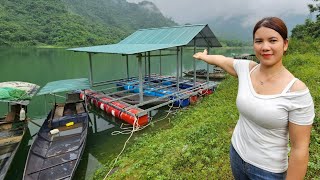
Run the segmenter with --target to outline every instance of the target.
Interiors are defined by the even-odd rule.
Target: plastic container
[[[123,109],[129,106],[125,104],[117,101],[115,101],[111,103],[112,105],[116,107],[117,108],[115,108],[111,106],[109,106],[109,109],[108,107],[107,112],[111,114],[115,117],[120,118],[121,110],[119,109]]]
[[[189,100],[190,98],[190,104],[195,104],[198,100],[198,99],[197,95],[192,95],[194,96],[190,96]]]
[[[190,102],[189,98],[185,99],[181,99],[176,101],[174,101],[173,106],[176,107],[181,107],[182,108],[187,106],[191,103]],[[173,99],[175,99],[174,97]]]
[[[202,95],[209,95],[213,93],[213,90],[211,89],[203,89],[201,92]]]
[[[148,116],[147,114],[143,116],[139,117],[138,118],[136,123],[138,124],[136,124],[134,124],[135,118],[135,116],[133,116],[127,113],[123,112],[120,115],[120,119],[121,119],[128,123],[132,125],[136,125],[142,126],[147,124],[148,122]],[[128,110],[128,112],[135,114],[138,114],[141,110],[142,112],[142,109],[136,108]]]
[[[66,123],[66,125],[67,127],[75,125],[74,124],[74,122],[70,122]]]
[[[155,88],[146,88],[148,89],[144,90],[144,95],[151,96],[156,96]]]
[[[26,113],[24,109],[25,108],[21,108],[20,112],[20,116],[19,117],[20,121],[27,119],[26,118]]]
[[[98,102],[98,104],[100,109],[105,111],[106,113],[107,111],[108,110],[110,106],[109,107],[108,102],[109,102],[113,99],[110,97],[104,97],[99,100],[100,104],[100,106]]]
[[[185,89],[193,87],[193,83],[191,82],[183,82],[185,83],[180,83],[179,86],[181,89]]]
[[[59,129],[52,129],[54,130],[50,130],[50,134],[53,135],[59,133]]]

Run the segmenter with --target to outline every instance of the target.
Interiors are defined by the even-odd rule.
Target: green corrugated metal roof
[[[151,51],[169,48],[180,46],[194,46],[194,42],[197,47],[221,47],[221,45],[211,30],[207,25],[199,24],[201,25],[189,25],[169,27],[158,28],[142,29],[135,32],[117,44],[96,46],[67,49],[70,50],[82,52],[103,53],[126,54],[133,54]]]
[[[81,78],[79,79],[68,79],[64,80],[54,81],[48,83],[41,89],[37,95],[52,94],[60,92],[63,92],[75,90],[90,89],[90,84],[88,79],[86,78]]]
[[[69,49],[70,50],[82,52],[102,53],[121,54],[133,54],[143,52],[151,51],[161,49],[165,49],[167,48],[179,46],[180,45],[172,44],[113,44],[111,45],[107,45],[95,46],[79,48]]]

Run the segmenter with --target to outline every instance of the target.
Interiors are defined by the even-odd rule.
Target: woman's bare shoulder
[[[298,79],[292,86],[290,89],[290,93],[291,92],[301,91],[307,89],[307,85],[306,87],[305,83]]]
[[[250,61],[249,66],[249,71],[251,71],[253,67],[254,67],[259,64],[253,61]]]

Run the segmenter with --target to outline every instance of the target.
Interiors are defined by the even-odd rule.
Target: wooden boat
[[[67,98],[65,103],[56,103],[48,115],[40,129],[33,143],[30,148],[25,166],[23,179],[27,180],[42,179],[72,179],[73,176],[80,161],[85,147],[88,130],[88,125],[89,117],[84,102],[80,98],[80,92],[72,93],[67,94]],[[84,81],[84,86],[77,86],[80,84],[73,84],[76,85],[72,88],[73,80],[65,80],[61,81],[52,82],[53,84],[48,83],[38,94],[48,94],[52,92],[57,92],[78,89],[85,89],[89,87],[88,80]],[[67,87],[61,87],[63,86],[69,86]]]
[[[257,59],[255,55],[256,54],[242,54],[238,55],[234,55],[233,58],[236,59],[245,59],[250,60],[257,61]]]
[[[8,171],[11,166],[12,162],[13,159],[20,146],[22,140],[28,127],[28,124],[26,120],[22,121],[12,122],[3,122],[2,120],[6,119],[4,118],[0,120],[0,168],[1,170],[0,179],[4,179],[5,178]]]
[[[1,180],[6,178],[7,173],[12,165],[14,157],[18,150],[20,146],[22,140],[28,127],[28,123],[26,117],[20,117],[20,112],[21,108],[27,109],[27,106],[32,96],[36,93],[39,88],[39,86],[30,83],[22,82],[4,82],[0,84],[0,102],[7,102],[10,106],[10,110],[8,114],[4,117],[0,119],[0,178]],[[25,114],[22,115],[25,116]]]
[[[226,74],[225,73],[222,69],[215,68],[214,67],[213,72],[209,72],[209,79],[212,80],[220,79],[224,79]],[[203,69],[199,69],[201,70],[196,70],[196,76],[197,78],[201,78],[203,79],[207,78],[207,70]],[[182,72],[187,76],[194,76],[194,71],[186,71],[188,72]]]

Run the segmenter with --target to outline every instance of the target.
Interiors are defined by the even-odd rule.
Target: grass
[[[155,132],[147,132],[135,139],[131,146],[125,150],[116,165],[117,170],[108,179],[232,179],[232,175],[229,162],[229,151],[231,136],[238,118],[238,112],[236,108],[235,103],[237,92],[237,79],[230,76],[228,76],[219,86],[215,93],[205,98],[195,106],[191,106],[170,117],[169,123],[171,123],[169,128],[159,130]],[[314,100],[316,115],[313,126],[310,147],[310,157],[307,174],[305,179],[316,179],[320,177],[320,89],[320,75],[318,72],[320,68],[320,64],[318,56],[313,53],[305,53],[303,54],[293,53],[286,56],[284,62],[285,66],[297,77],[303,81],[309,88]],[[112,163],[110,162],[95,173],[94,179],[103,179],[111,167]]]

